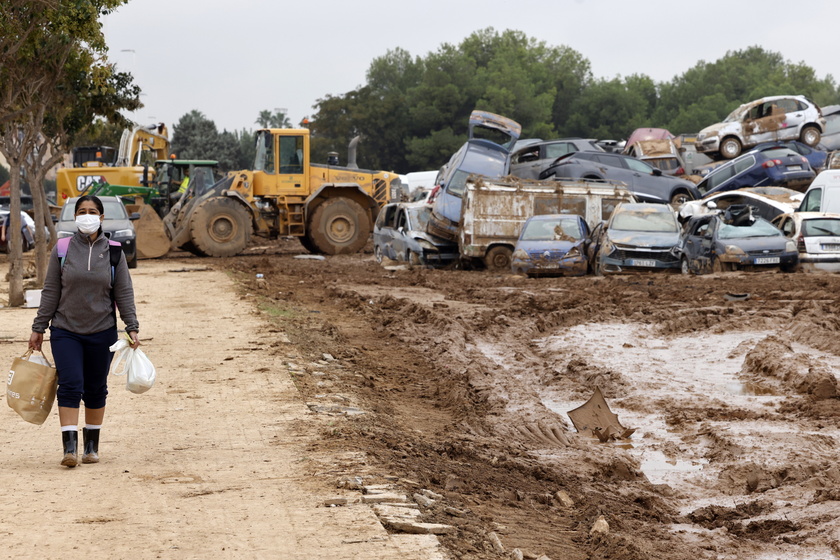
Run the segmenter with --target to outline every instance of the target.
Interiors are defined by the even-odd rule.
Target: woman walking
[[[56,364],[58,379],[57,399],[64,451],[61,465],[73,468],[77,463],[79,408],[83,400],[85,406],[82,463],[97,463],[100,431],[103,422],[107,392],[107,379],[112,357],[109,347],[117,340],[116,308],[135,349],[139,345],[133,288],[125,257],[118,244],[112,246],[100,227],[105,213],[99,197],[87,195],[77,199],[74,213],[78,231],[68,242],[61,239],[51,253],[38,312],[33,323],[29,347],[40,352],[44,333],[49,325],[51,350]]]

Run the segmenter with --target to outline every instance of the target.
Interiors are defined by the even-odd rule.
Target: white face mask
[[[91,234],[97,232],[100,226],[100,216],[92,214],[84,214],[76,217],[75,223],[79,231],[85,234]]]

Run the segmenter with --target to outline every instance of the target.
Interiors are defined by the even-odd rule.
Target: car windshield
[[[614,215],[611,229],[629,231],[652,232],[678,232],[677,222],[674,215],[669,212],[653,211],[643,211],[623,211]]]
[[[431,206],[426,206],[419,208],[411,208],[407,209],[409,217],[410,225],[413,230],[425,231],[428,223],[431,212]]]
[[[128,219],[125,207],[119,199],[104,198],[100,198],[103,204],[105,220],[123,220]],[[60,221],[74,221],[75,199],[70,199],[65,203],[60,217]]]
[[[741,120],[741,115],[743,111],[743,106],[739,106],[739,107],[732,111],[722,122],[736,122]]]
[[[804,220],[802,224],[802,235],[806,237],[836,236],[840,236],[840,219],[828,218],[822,218],[818,219],[814,219]]]
[[[580,240],[583,236],[578,219],[558,219],[554,220],[546,219],[540,220],[532,220],[528,222],[521,236],[521,240],[540,241],[563,240]]]
[[[719,239],[725,239],[747,238],[762,237],[774,237],[784,235],[774,225],[761,218],[757,218],[753,224],[744,226],[735,226],[722,223],[719,232]]]
[[[643,160],[646,163],[665,172],[668,171],[676,171],[680,166],[680,161],[676,158],[651,158]]]

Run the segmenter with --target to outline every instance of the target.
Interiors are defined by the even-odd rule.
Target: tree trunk
[[[20,186],[21,174],[21,165],[19,160],[9,161],[10,167],[10,206],[9,225],[7,233],[7,247],[9,259],[9,307],[19,307],[24,305],[22,251]]]
[[[46,168],[40,167],[31,179],[29,183],[33,201],[33,217],[35,224],[35,230],[34,234],[35,246],[36,286],[42,286],[46,276],[47,256],[50,245],[48,245],[44,227],[45,221],[45,214],[49,214],[47,207],[43,185]]]

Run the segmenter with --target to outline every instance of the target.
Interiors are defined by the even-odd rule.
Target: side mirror
[[[140,213],[138,212],[134,212],[130,214],[129,219],[132,221],[140,219]]]
[[[657,168],[653,168],[652,173],[653,176],[662,176],[662,174],[663,174],[661,170]]]
[[[398,232],[400,233],[404,233],[405,230],[403,226],[401,226],[398,228]]]

